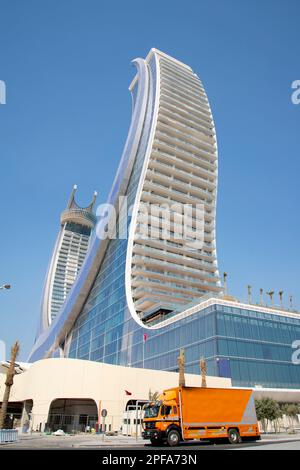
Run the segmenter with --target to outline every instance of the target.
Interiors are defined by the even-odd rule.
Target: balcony
[[[188,270],[181,266],[176,271],[176,266],[172,268],[172,271],[159,271],[155,269],[151,269],[150,267],[137,266],[135,264],[132,268],[132,278],[134,279],[140,276],[144,277],[148,279],[157,279],[163,282],[169,281],[172,282],[177,282],[186,286],[194,286],[194,287],[206,285],[207,286],[215,286],[219,279],[213,276],[209,276],[207,272],[203,274],[203,271],[200,271],[192,276],[190,276]],[[164,265],[162,268],[166,267]]]
[[[174,306],[177,305],[181,310],[187,304],[191,302],[190,296],[186,296],[181,294],[180,298],[175,298],[172,294],[165,293],[161,291],[158,291],[152,288],[150,289],[142,287],[144,288],[137,288],[133,290],[133,294],[135,306],[137,310],[141,310],[143,308],[149,308],[151,304],[154,305],[162,302],[168,302]],[[147,304],[143,306],[146,301]],[[145,306],[148,305],[148,307]]]
[[[155,262],[155,260],[160,260],[160,261],[164,267],[164,262],[171,264],[178,269],[182,269],[179,266],[190,268],[195,268],[199,271],[202,267],[198,260],[194,260],[186,256],[181,253],[173,253],[168,251],[164,251],[157,248],[150,247],[143,245],[135,244],[133,248],[133,254],[142,256],[141,261],[145,258],[145,263],[150,262]],[[216,276],[215,279],[219,279]]]
[[[160,270],[167,270],[171,272],[178,272],[184,276],[199,277],[200,275],[206,278],[210,278],[218,281],[221,279],[215,274],[216,270],[216,267],[211,265],[212,266],[207,266],[203,263],[198,263],[198,268],[196,263],[194,263],[194,267],[192,267],[188,264],[183,263],[181,264],[175,264],[174,262],[153,258],[149,256],[135,255],[132,258],[132,265],[137,266],[144,266],[150,269],[156,268],[160,268]]]
[[[184,122],[187,126],[189,125],[197,129],[198,128],[203,133],[212,138],[215,143],[215,135],[212,122],[208,123],[202,119],[193,115],[185,110],[176,106],[172,103],[168,102],[163,99],[160,100],[159,115],[162,116],[166,116],[178,122]]]
[[[169,103],[179,109],[183,110],[191,116],[201,120],[208,125],[211,126],[212,122],[212,118],[210,113],[205,112],[195,105],[184,103],[180,97],[176,97],[172,94],[165,88],[161,88],[160,102]]]
[[[204,214],[206,217],[207,213],[205,211],[215,211],[215,200],[213,199],[209,201],[207,199],[200,197],[196,197],[189,193],[176,189],[173,187],[167,187],[163,185],[145,180],[142,194],[147,193],[157,198],[160,198],[161,203],[170,203],[170,201],[193,205],[192,204],[193,201],[195,205],[199,204],[203,204],[205,210]],[[146,200],[150,198],[148,195]],[[152,196],[150,199],[152,200]]]
[[[188,201],[187,196],[179,196],[178,192],[173,191],[171,194],[172,198],[170,197],[162,196],[153,192],[149,191],[143,191],[141,197],[141,202],[146,204],[150,203],[157,204],[164,204],[166,203],[170,205],[181,203],[186,203],[191,204],[191,196]],[[208,210],[204,210],[204,221],[212,222],[215,219],[214,214],[214,206],[208,206]],[[193,217],[196,213],[195,208],[191,206],[193,211],[192,213]],[[200,205],[201,201],[197,199],[197,203]]]
[[[157,126],[156,129],[173,140],[177,141],[186,148],[192,150],[202,157],[202,158],[206,158],[209,162],[213,163],[217,160],[216,149],[215,145],[209,145],[205,140],[203,140],[201,134],[196,137],[188,134],[184,131],[177,129],[172,125],[171,126],[164,123],[158,118]]]
[[[176,156],[175,153],[178,155],[181,153],[175,149],[171,149],[167,144],[163,143],[159,143],[155,142],[155,146],[153,146],[152,151],[151,158],[149,162],[149,167],[154,160],[157,164],[164,165],[170,168],[170,172],[172,168],[189,174],[193,173],[193,178],[201,178],[205,184],[210,185],[211,189],[215,189],[216,185],[215,181],[216,177],[215,171],[205,169],[197,164],[186,161],[183,156]]]
[[[177,89],[176,91],[166,83],[163,80],[161,83],[161,93],[175,100],[186,107],[190,108],[199,113],[207,120],[211,120],[211,115],[210,110],[208,104],[204,104],[199,100],[199,96],[191,98],[188,94],[181,93]]]
[[[201,96],[206,103],[207,98],[203,87],[199,79],[191,75],[190,77],[186,78],[180,73],[178,73],[166,66],[161,66],[161,79],[164,80],[169,81],[171,85],[176,85],[184,91],[187,90],[191,93],[193,93],[197,96]]]
[[[194,195],[198,194],[205,198],[209,197],[210,201],[204,200],[207,202],[214,202],[214,195],[212,191],[199,185],[199,183],[205,185],[201,182],[195,176],[191,182],[190,174],[180,171],[174,172],[171,176],[168,173],[167,175],[155,169],[147,169],[146,180],[158,180],[154,182],[158,185],[157,181],[167,184],[173,188],[182,189],[185,194],[192,192]],[[178,176],[182,176],[186,180],[179,179]],[[173,176],[175,172],[176,176]]]
[[[180,229],[185,221],[188,225],[194,229],[197,227],[197,221],[194,217],[190,217],[188,213],[184,221],[184,215],[180,212],[175,210],[176,208],[171,206],[169,211],[164,214],[164,210],[160,206],[152,205],[149,213],[149,206],[146,204],[145,208],[147,212],[145,213],[143,209],[138,213],[137,220],[139,222],[141,222],[147,225],[150,224],[155,227],[161,227],[163,222],[170,224],[170,231],[172,227]],[[214,236],[214,224],[206,222],[203,226],[203,230],[207,233],[207,236]],[[144,207],[141,205],[141,209]]]
[[[176,272],[179,271],[184,275],[189,275],[197,277],[201,275],[205,278],[220,280],[216,273],[217,269],[215,265],[211,263],[207,264],[204,260],[196,260],[180,253],[173,253],[168,251],[164,251],[156,248],[145,246],[135,245],[133,250],[132,265],[141,265],[159,269],[167,270]]]
[[[169,124],[177,126],[182,126],[186,132],[190,132],[193,135],[194,132],[201,133],[208,139],[213,141],[215,144],[215,136],[213,132],[212,126],[200,124],[196,122],[196,119],[192,120],[190,115],[184,116],[176,112],[176,108],[171,109],[164,104],[160,106],[159,115],[159,119],[166,119]]]
[[[160,161],[159,157],[157,157],[152,154],[152,158],[150,160],[148,165],[148,169],[149,169],[166,176],[172,176],[176,182],[178,176],[186,180],[186,184],[190,183],[198,187],[212,195],[215,190],[216,186],[215,184],[201,176],[196,175],[188,172],[185,164],[181,165],[186,168],[184,170],[175,164],[169,163],[165,163],[164,161]]]
[[[196,88],[201,90],[201,91],[204,95],[206,97],[202,83],[198,76],[193,73],[192,69],[186,70],[180,66],[174,64],[169,62],[164,59],[163,59],[161,60],[160,61],[160,67],[162,71],[169,75],[173,77],[177,77],[178,80],[184,80],[188,83],[191,84],[191,83],[198,87]]]
[[[210,252],[206,253],[200,250],[196,251],[188,249],[181,243],[168,240],[144,239],[136,239],[134,243],[133,249],[134,253],[136,249],[142,250],[151,249],[156,250],[160,253],[164,252],[169,253],[175,255],[180,255],[180,259],[184,259],[195,264],[188,264],[191,266],[199,267],[199,264],[214,267],[214,270],[216,270],[216,257],[214,252]],[[214,245],[210,243],[209,247],[210,251]],[[143,252],[146,257],[147,253]],[[204,250],[206,248],[204,242]]]
[[[201,130],[195,128],[191,128],[191,127],[182,123],[178,120],[165,116],[165,114],[159,113],[158,122],[160,124],[166,126],[166,129],[170,129],[185,137],[191,142],[198,142],[210,144],[212,145],[213,152],[215,153],[216,148],[215,147],[215,140],[213,135],[208,135]]]
[[[211,243],[214,239],[214,235],[210,233],[200,233],[194,228],[187,227],[182,230],[182,226],[178,226],[178,224],[166,223],[163,228],[157,225],[139,222],[136,227],[135,236],[135,240],[141,239],[152,239],[163,240],[180,241],[184,245],[186,245],[192,248],[192,244],[197,242],[198,248],[194,248],[198,250],[207,243]],[[176,230],[176,226],[178,227]]]
[[[161,78],[161,83],[163,87],[163,88],[167,88],[174,93],[175,93],[184,98],[188,98],[192,100],[201,106],[210,111],[208,100],[205,94],[201,90],[197,93],[194,92],[186,88],[179,85],[178,82],[174,83],[175,82],[170,82],[170,80],[164,76],[162,77]]]
[[[183,161],[186,162],[191,162],[195,164],[199,169],[203,169],[203,167],[205,171],[210,171],[210,173],[214,173],[217,167],[216,161],[217,159],[217,155],[214,162],[212,162],[203,155],[199,149],[193,150],[187,146],[177,143],[178,139],[173,138],[164,132],[162,132],[158,129],[157,129],[153,146],[155,146],[158,148],[165,146],[167,151],[170,151]]]
[[[211,292],[212,291],[219,292],[220,287],[216,286],[208,285],[204,283],[201,284],[201,288],[191,288],[190,285],[185,287],[181,284],[177,284],[175,279],[175,282],[164,282],[158,279],[157,280],[153,279],[150,280],[141,276],[136,276],[138,277],[133,277],[131,282],[132,288],[136,287],[140,287],[155,288],[159,290],[168,294],[172,293],[175,299],[181,298],[181,294],[185,294],[185,296],[188,296],[191,300],[196,297],[200,297],[206,293],[207,291]],[[133,290],[133,297],[136,297],[136,292],[137,291]]]

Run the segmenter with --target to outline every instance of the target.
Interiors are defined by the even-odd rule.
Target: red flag
[[[125,391],[126,395],[130,395],[128,396],[132,395],[132,393],[126,390]]]
[[[146,342],[147,338],[148,338],[148,334],[146,332],[145,334],[144,332],[143,337],[144,342]]]

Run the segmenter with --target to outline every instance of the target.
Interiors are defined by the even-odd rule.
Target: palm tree
[[[178,358],[179,374],[179,387],[184,387],[185,385],[185,376],[184,372],[185,362],[185,356],[184,349],[180,349],[180,354]]]
[[[264,289],[260,288],[260,304],[263,305],[263,290]]]
[[[270,296],[271,304],[272,308],[274,305],[273,299],[274,291],[270,291],[265,293]]]
[[[157,391],[152,393],[150,388],[149,391],[149,395],[148,393],[149,401],[150,401],[154,402],[158,400],[159,394],[159,392]]]
[[[282,309],[283,305],[282,299],[284,291],[280,290],[282,291],[279,291],[280,305]]]
[[[299,410],[299,405],[294,403],[287,403],[282,406],[282,410],[283,412],[288,418],[290,426],[290,428],[293,432],[294,428],[294,421],[298,414],[299,414],[300,408]]]
[[[11,351],[11,355],[9,368],[8,368],[6,377],[5,388],[0,415],[0,429],[3,429],[5,425],[7,410],[10,394],[13,383],[15,372],[15,362],[19,352],[20,348],[19,342],[18,341],[12,346]]]
[[[200,368],[202,380],[201,385],[201,387],[207,387],[206,376],[206,370],[207,372],[206,365],[206,361],[203,356],[200,360]]]

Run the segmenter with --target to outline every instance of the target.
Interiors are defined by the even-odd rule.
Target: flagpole
[[[145,343],[147,339],[148,336],[145,332],[143,335],[143,341],[142,356],[142,366],[144,369],[145,357]]]

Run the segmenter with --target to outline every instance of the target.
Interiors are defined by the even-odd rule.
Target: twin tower
[[[95,226],[96,220],[93,210],[97,195],[95,191],[92,201],[87,207],[83,208],[79,207],[75,200],[76,184],[73,189],[66,208],[61,214],[60,223],[60,229],[50,263],[45,282],[41,310],[41,322],[40,333],[48,328],[56,317],[65,301],[74,282],[79,272],[87,253],[91,233]]]

